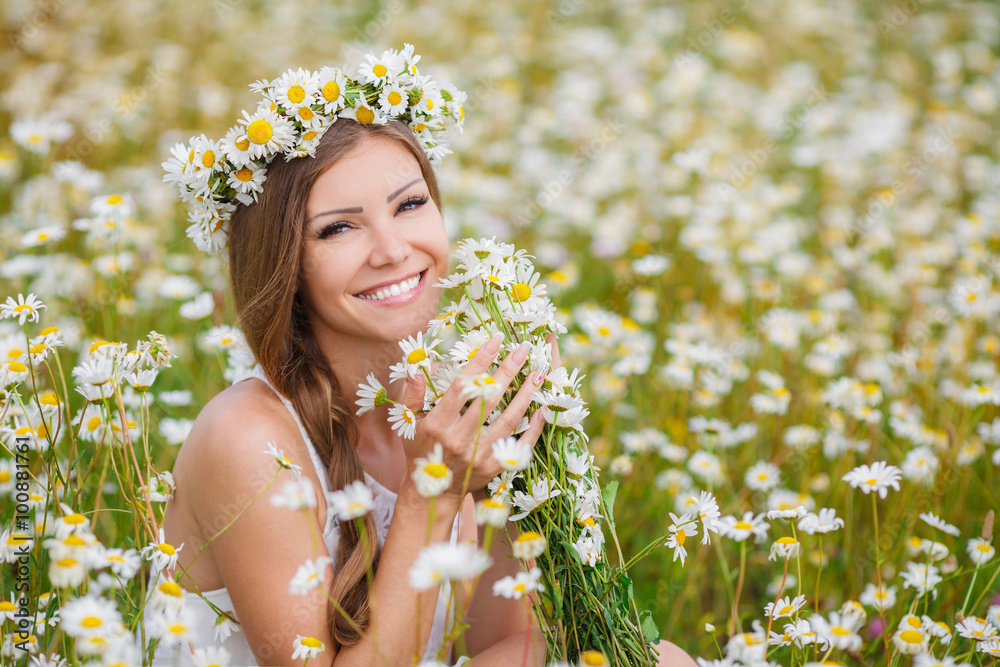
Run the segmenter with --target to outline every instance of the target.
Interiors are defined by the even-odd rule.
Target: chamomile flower
[[[744,477],[744,481],[748,488],[755,491],[762,491],[766,492],[779,485],[780,481],[780,469],[773,464],[765,461],[760,461],[747,470]]]
[[[196,649],[193,656],[193,661],[194,667],[226,667],[229,663],[231,656],[225,648],[221,647],[209,647]]]
[[[363,93],[359,95],[358,99],[353,101],[353,105],[345,108],[338,113],[339,118],[346,118],[365,125],[380,125],[388,122],[388,118],[382,114],[379,108],[370,104]]]
[[[248,114],[244,109],[243,114],[244,118],[238,121],[244,128],[249,144],[247,152],[252,160],[270,157],[284,148],[290,143],[294,135],[294,129],[286,119],[270,109],[262,106],[257,109],[254,114]]]
[[[340,490],[327,493],[328,500],[341,521],[347,521],[362,516],[372,509],[374,502],[372,490],[362,481],[356,480]]]
[[[393,50],[386,50],[380,56],[376,56],[372,53],[366,54],[366,62],[361,64],[358,70],[358,76],[364,83],[372,83],[382,86],[394,80],[404,69],[404,63],[397,51]]]
[[[48,307],[45,304],[34,296],[36,295],[31,293],[26,297],[22,294],[18,294],[17,300],[10,296],[7,297],[6,302],[0,305],[0,318],[7,319],[7,318],[18,319],[18,324],[23,327],[26,322],[37,322],[39,317],[40,310]]]
[[[697,534],[696,519],[693,515],[685,514],[679,517],[672,513],[669,513],[671,524],[668,528],[669,535],[665,545],[673,551],[673,560],[676,561],[679,557],[683,567],[687,554],[685,547],[686,538]]]
[[[318,73],[317,82],[319,86],[319,103],[324,105],[323,112],[328,115],[334,114],[345,106],[346,101],[345,94],[348,84],[348,79],[340,69],[332,67],[324,67]]]
[[[492,563],[492,558],[471,543],[446,543],[433,544],[421,550],[409,572],[409,580],[411,587],[419,591],[430,589],[446,581],[470,580],[485,571]]]
[[[848,482],[853,488],[860,489],[866,494],[877,492],[881,498],[885,498],[890,487],[899,491],[900,469],[881,461],[876,461],[870,466],[864,464],[853,469],[844,476],[843,480]]]
[[[278,105],[284,109],[287,116],[297,116],[300,110],[305,109],[310,115],[303,119],[307,121],[312,118],[311,105],[317,102],[317,97],[320,91],[318,74],[300,68],[296,70],[289,69],[277,80],[273,82],[275,100]]]
[[[90,594],[70,600],[59,609],[60,627],[66,634],[75,637],[106,637],[119,633],[122,628],[122,620],[116,605],[113,601]]]
[[[526,531],[519,534],[512,544],[512,552],[514,557],[529,560],[537,557],[545,551],[547,544],[545,537],[534,531]]]
[[[402,404],[395,404],[390,407],[388,420],[392,430],[397,431],[402,438],[408,439],[412,440],[415,436],[416,424],[416,418],[413,412],[409,408]]]
[[[919,518],[927,524],[950,535],[959,536],[960,532],[958,528],[952,525],[947,523],[930,511],[919,514]]]
[[[508,471],[521,471],[528,467],[532,459],[533,450],[529,444],[522,442],[517,438],[510,436],[496,441],[492,446],[493,458],[498,461],[503,468]]]
[[[294,651],[292,656],[292,660],[309,660],[315,658],[325,651],[325,645],[317,638],[298,635],[293,643]]]
[[[397,116],[405,112],[409,105],[408,92],[403,88],[396,84],[390,84],[382,87],[378,100],[382,113],[391,116]]]
[[[973,538],[968,541],[966,549],[971,560],[977,565],[982,565],[992,559],[995,554],[995,548],[988,542],[981,538]]]
[[[929,643],[929,636],[920,629],[911,627],[902,627],[894,634],[892,638],[893,643],[900,653],[906,655],[914,655],[927,652]]]
[[[769,602],[764,609],[766,615],[774,619],[787,617],[791,617],[798,613],[806,604],[806,597],[803,595],[799,595],[792,599],[787,596],[779,599],[777,602]]]
[[[289,583],[289,592],[294,595],[306,595],[309,591],[317,589],[321,584],[325,583],[325,576],[327,567],[333,563],[332,559],[326,556],[321,556],[314,559],[309,559],[304,564],[299,567]]]
[[[832,508],[823,508],[817,513],[810,512],[798,520],[798,529],[810,535],[821,534],[825,534],[843,528],[845,524],[844,519],[836,517],[836,510]]]
[[[183,544],[177,547],[167,542],[164,533],[164,529],[160,527],[157,539],[141,549],[139,553],[145,559],[151,561],[156,569],[161,570],[166,570],[175,568],[179,557],[179,553],[183,548]]]
[[[790,536],[783,536],[773,543],[770,551],[769,560],[775,560],[779,558],[783,558],[788,559],[798,557],[801,546],[798,540]]]
[[[357,392],[358,400],[354,403],[360,407],[355,414],[359,416],[380,406],[387,400],[387,391],[378,380],[373,373],[369,373],[366,378],[366,383],[361,383]]]
[[[544,502],[562,493],[557,484],[543,476],[533,481],[530,495],[519,491],[514,491],[513,498],[513,504],[522,511],[517,514],[510,517],[510,521],[518,521],[522,519]]]
[[[974,616],[970,616],[955,625],[955,631],[959,636],[973,640],[980,641],[997,637],[997,629],[986,620]]]
[[[267,449],[262,452],[273,457],[280,467],[288,470],[292,473],[293,479],[300,479],[302,470],[301,466],[294,464],[284,455],[283,450],[278,450],[273,442],[267,441]]]
[[[896,588],[892,586],[887,587],[884,585],[880,588],[874,584],[868,583],[862,593],[859,597],[859,601],[864,605],[870,606],[883,611],[892,607],[896,601]]]
[[[271,496],[270,504],[275,507],[285,507],[291,510],[296,510],[316,507],[316,495],[313,483],[310,478],[304,476],[298,479],[286,482],[278,492]]]
[[[467,400],[479,398],[486,400],[492,399],[502,392],[503,388],[489,373],[483,373],[464,381],[461,394],[463,398]]]
[[[503,527],[507,520],[510,508],[505,502],[492,497],[476,502],[476,520],[478,525],[488,524],[494,527]]]
[[[493,586],[493,595],[500,596],[512,599],[520,599],[524,596],[536,591],[544,592],[544,586],[538,582],[542,574],[540,569],[536,568],[531,568],[530,572],[519,572],[514,577],[508,576],[495,582]]]
[[[747,511],[740,520],[733,516],[722,517],[719,521],[719,534],[741,542],[753,535],[758,544],[765,539],[769,527],[762,515],[757,516],[751,511]]]
[[[452,486],[453,471],[443,463],[443,449],[441,443],[435,443],[433,450],[426,458],[418,458],[414,461],[415,468],[411,476],[420,495],[426,498],[436,497]]]
[[[421,368],[430,373],[432,362],[440,359],[440,354],[433,349],[440,341],[436,339],[432,341],[424,339],[423,332],[418,332],[416,337],[411,336],[398,343],[404,355],[404,362],[410,377],[415,377]]]

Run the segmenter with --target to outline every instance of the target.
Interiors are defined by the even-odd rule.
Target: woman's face
[[[327,350],[339,355],[362,344],[395,342],[424,329],[437,312],[441,288],[432,286],[448,272],[449,248],[443,221],[414,156],[396,141],[370,137],[320,175],[309,194],[304,235],[300,287],[317,339]]]

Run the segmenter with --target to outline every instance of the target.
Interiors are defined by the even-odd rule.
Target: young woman
[[[446,593],[417,595],[407,575],[429,535],[430,542],[479,541],[473,502],[501,469],[484,446],[470,458],[480,410],[478,403],[462,414],[461,381],[454,382],[443,400],[417,422],[415,439],[402,440],[380,413],[353,414],[356,386],[371,372],[413,410],[424,406],[424,381],[389,384],[388,366],[401,356],[397,342],[424,329],[439,307],[438,279],[448,275],[449,250],[435,177],[426,154],[407,125],[394,119],[382,125],[339,120],[325,132],[312,158],[273,161],[257,203],[233,211],[229,241],[229,269],[238,323],[258,364],[250,376],[219,393],[202,410],[174,465],[176,493],[167,506],[164,528],[167,543],[180,546],[181,585],[209,600],[186,594],[193,647],[223,645],[233,664],[293,665],[297,638],[314,637],[327,648],[309,665],[412,664],[414,654],[433,658],[447,630]],[[493,561],[469,602],[464,650],[479,665],[521,665],[529,641],[529,665],[544,665],[544,639],[522,602],[492,595],[492,582],[519,570],[503,540],[495,540]],[[320,492],[315,509],[294,511],[270,503],[297,469],[319,490],[334,491],[363,479],[375,494],[375,508],[365,516],[361,534],[351,521],[341,523]],[[415,459],[426,455],[441,442],[445,464],[456,473],[454,486],[431,503],[418,494],[410,477]],[[459,379],[481,374],[497,356],[505,357],[493,377],[505,388],[525,362],[525,351],[512,351],[497,338],[476,351]],[[527,410],[534,387],[527,381],[501,416],[479,436],[487,443],[512,434]],[[322,588],[294,595],[288,585],[304,562],[328,555],[334,562],[321,569],[324,587],[350,618],[336,612]],[[158,651],[159,662],[191,664],[190,645]],[[660,664],[693,665],[684,653],[663,642]],[[534,444],[543,426],[540,410],[520,438]],[[213,628],[232,624],[221,611],[238,619],[239,629],[222,640]],[[470,494],[461,496],[463,473],[471,465]],[[265,454],[269,443],[282,452],[282,471],[276,458]],[[555,337],[550,338],[554,365],[559,365]],[[365,578],[369,565],[375,567],[371,587]]]

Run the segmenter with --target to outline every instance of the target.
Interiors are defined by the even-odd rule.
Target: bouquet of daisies
[[[547,423],[535,448],[518,447],[515,437],[489,444],[505,470],[488,485],[491,497],[476,509],[482,523],[497,515],[514,554],[528,567],[522,582],[511,582],[518,592],[530,594],[534,612],[546,637],[548,660],[600,659],[586,664],[656,665],[655,643],[659,632],[648,614],[639,615],[625,569],[608,564],[603,521],[614,532],[612,508],[617,482],[602,491],[582,423],[589,412],[580,392],[582,377],[577,369],[552,368],[533,396],[533,403],[516,432],[527,431],[530,414],[540,409]],[[456,254],[458,271],[438,285],[455,291],[457,299],[429,324],[427,332],[399,343],[405,359],[390,368],[392,381],[422,373],[428,381],[424,411],[431,410],[478,348],[499,332],[509,353],[525,342],[530,346],[528,359],[494,412],[483,417],[486,425],[498,417],[521,385],[552,360],[547,335],[566,332],[526,252],[490,239],[460,241]],[[415,417],[403,404],[392,404],[388,418],[404,437],[413,437]],[[387,400],[382,387],[361,385],[358,404],[366,411]],[[693,534],[697,514],[684,515],[686,526],[678,534]]]

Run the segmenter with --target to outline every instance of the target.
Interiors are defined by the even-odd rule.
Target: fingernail
[[[533,385],[536,387],[540,386],[543,381],[544,377],[548,370],[549,366],[549,362],[547,360],[537,372],[533,381]]]
[[[491,354],[495,354],[499,349],[504,337],[502,332],[499,332],[494,335],[484,347],[484,350]]]

